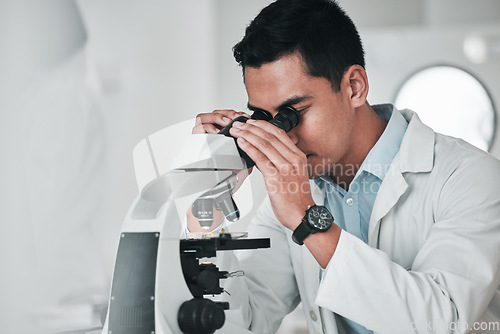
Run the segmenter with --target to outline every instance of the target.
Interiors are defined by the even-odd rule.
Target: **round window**
[[[417,112],[421,120],[438,132],[448,135],[461,138],[478,147],[487,151],[491,146],[495,132],[496,121],[494,104],[486,89],[479,80],[466,71],[450,66],[432,66],[424,69],[410,76],[399,89],[395,99],[396,108],[402,109],[407,108]]]

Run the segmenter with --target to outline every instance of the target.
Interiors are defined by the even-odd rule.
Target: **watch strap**
[[[293,232],[292,236],[292,240],[299,245],[303,245],[304,241],[309,235],[313,233],[313,230],[309,223],[307,222],[305,217],[304,217],[301,222]]]

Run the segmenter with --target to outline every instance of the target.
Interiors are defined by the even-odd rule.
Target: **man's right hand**
[[[225,109],[223,110],[215,110],[210,113],[201,113],[196,116],[196,120],[195,125],[192,130],[192,134],[204,134],[202,133],[216,134],[233,120],[237,117],[242,116],[249,118],[252,116],[244,112],[238,112],[234,110]],[[243,182],[253,169],[253,166],[251,168],[239,171],[238,174],[238,181],[235,187],[232,192],[234,193],[240,187]]]
[[[206,133],[211,134],[216,134],[236,117],[243,116],[250,118],[250,115],[243,112],[238,112],[234,110],[229,110],[215,110],[211,113],[201,113],[197,115],[195,125],[192,130],[192,134],[202,134]],[[187,214],[188,231],[193,232],[206,232],[207,230],[202,229],[199,224],[197,219],[193,215],[190,208]],[[233,189],[232,193],[236,192],[246,178],[251,173],[252,168],[242,170],[237,173],[237,183]],[[224,215],[214,208],[214,225],[208,230],[210,231],[216,228],[224,219]]]
[[[192,130],[192,134],[200,134],[205,133],[214,134],[218,133],[221,129],[227,125],[235,118],[240,116],[244,116],[250,118],[250,115],[243,112],[237,112],[234,110],[229,110],[216,110],[211,113],[201,113],[196,116],[196,121],[195,125]]]
[[[249,118],[252,117],[248,114],[243,112],[238,112],[234,110],[224,109],[226,110],[215,110],[210,113],[201,113],[196,116],[196,120],[195,125],[192,130],[192,134],[204,134],[202,133],[216,134],[233,120],[237,117],[242,116]],[[238,171],[238,181],[235,187],[232,192],[234,193],[240,187],[243,182],[253,169],[253,167],[245,170]]]

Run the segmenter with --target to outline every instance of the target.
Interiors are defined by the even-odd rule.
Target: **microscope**
[[[249,119],[242,116],[235,119],[217,134],[193,134],[181,145],[174,145],[178,139],[177,134],[169,128],[156,132],[143,140],[134,148],[134,167],[140,192],[129,209],[122,227],[115,263],[107,313],[101,334],[172,334],[251,333],[240,324],[241,315],[236,315],[228,302],[224,300],[224,290],[221,286],[221,280],[238,279],[245,274],[242,270],[227,272],[209,260],[216,257],[218,251],[249,250],[270,247],[270,238],[246,239],[244,232],[237,235],[225,232],[221,226],[216,226],[215,216],[221,212],[228,223],[239,220],[240,212],[232,196],[238,182],[237,174],[255,164],[236,144],[236,140],[229,135],[229,129],[235,121],[245,122]],[[265,120],[287,131],[298,124],[299,112],[291,107],[285,107],[273,118],[271,114],[264,111],[254,112],[251,118]],[[193,233],[188,229],[187,216],[188,211],[196,219],[202,232]],[[173,152],[175,147],[180,147],[177,153]]]

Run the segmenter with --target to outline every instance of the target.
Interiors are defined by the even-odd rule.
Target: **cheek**
[[[331,146],[335,131],[331,123],[331,120],[327,120],[317,119],[318,120],[313,120],[307,124],[305,124],[306,134],[309,144],[313,145],[312,149],[316,151],[323,151]]]
[[[299,123],[297,127],[288,133],[294,142],[294,136],[296,139],[297,143],[295,143],[303,152],[307,154],[312,153],[318,153],[317,151],[326,141],[324,138],[325,134],[323,133],[324,127],[320,126],[320,122],[306,114],[305,116],[301,118]]]
[[[307,128],[307,132],[304,131],[304,143],[308,149],[315,153],[318,157],[314,159],[314,163],[323,164],[330,164],[336,162],[345,152],[348,146],[348,141],[346,140],[347,132],[345,127],[340,124],[333,122],[331,120],[324,120]]]

